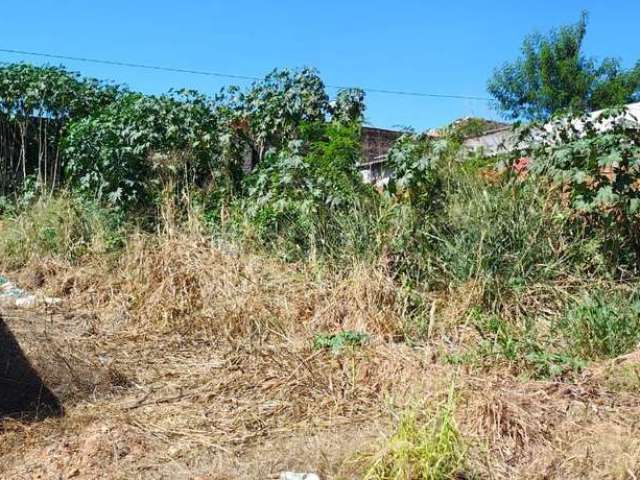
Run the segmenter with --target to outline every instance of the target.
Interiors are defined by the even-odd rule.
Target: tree
[[[356,122],[362,122],[364,117],[365,105],[365,93],[362,89],[356,88],[347,88],[339,91],[335,99],[330,106],[330,111],[333,119],[337,121],[345,123]]]
[[[0,67],[0,194],[24,187],[28,176],[35,175],[40,188],[53,188],[59,184],[61,169],[58,144],[68,122],[84,117],[113,102],[123,94],[123,88],[93,79],[82,77],[61,67],[45,66],[36,66],[24,63],[17,63]]]
[[[633,68],[625,70],[617,59],[607,57],[600,62],[583,54],[582,49],[587,29],[588,17],[584,11],[579,21],[573,25],[563,26],[545,35],[533,34],[526,37],[522,46],[522,56],[513,63],[507,63],[496,69],[488,84],[488,91],[495,98],[498,109],[506,118],[532,120],[545,120],[557,113],[578,113],[610,107],[640,100],[640,60]]]
[[[303,68],[299,70],[275,69],[262,80],[253,83],[250,89],[244,93],[239,87],[231,87],[222,92],[218,99],[217,115],[221,118],[221,123],[231,126],[234,133],[251,150],[251,170],[265,159],[270,150],[279,150],[287,147],[292,140],[299,139],[301,126],[330,119],[345,124],[362,122],[365,109],[363,90],[352,88],[339,91],[334,101],[330,102],[325,86],[317,71],[311,68]]]
[[[305,68],[298,71],[287,70],[274,70],[262,80],[255,82],[247,93],[243,92],[237,87],[231,87],[219,97],[221,104],[218,114],[237,126],[237,130],[242,134],[252,151],[252,168],[263,160],[270,149],[280,149],[287,145],[296,135],[299,125],[305,122],[322,121],[325,117],[329,103],[324,84],[315,69]]]
[[[75,190],[95,199],[107,202],[115,206],[136,206],[149,199],[151,192],[161,177],[173,174],[184,181],[204,183],[212,177],[214,169],[219,169],[218,121],[214,114],[214,106],[209,98],[189,89],[158,96],[148,96],[138,93],[128,93],[106,107],[69,125],[62,143],[67,179]]]

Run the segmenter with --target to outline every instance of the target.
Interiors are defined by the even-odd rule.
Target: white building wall
[[[507,153],[516,148],[516,138],[510,126],[502,129],[492,131],[480,136],[466,139],[463,143],[469,150],[476,152],[482,152],[487,155],[496,155],[500,153]],[[640,123],[640,102],[626,105],[627,112],[624,118]],[[590,114],[591,119],[597,119],[605,110],[599,110]],[[548,131],[554,126],[551,123],[544,126],[543,128]],[[600,127],[602,131],[607,131],[607,122]],[[581,123],[579,120],[574,123],[579,130],[581,127]]]

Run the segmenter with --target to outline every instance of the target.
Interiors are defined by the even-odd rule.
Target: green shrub
[[[637,122],[632,120],[624,109],[611,109],[598,116],[560,117],[545,125],[530,125],[520,131],[521,145],[528,145],[525,149],[515,152],[513,160],[523,156],[532,157],[531,172],[550,179],[565,190],[573,210],[596,234],[604,236],[603,249],[614,268],[630,264],[637,270],[640,254],[640,132]]]
[[[487,366],[503,363],[508,364],[518,373],[537,378],[552,378],[579,371],[590,361],[616,357],[627,353],[637,347],[640,340],[640,302],[636,296],[621,293],[612,285],[610,290],[600,290],[582,297],[566,307],[566,312],[546,318],[530,317],[519,324],[496,315],[487,315],[476,309],[471,312],[470,321],[482,338],[481,342],[463,355],[456,355],[448,360]]]
[[[180,182],[204,184],[211,180],[214,160],[218,158],[217,123],[210,100],[192,91],[182,91],[178,94],[164,95],[156,97],[130,93],[103,109],[98,110],[91,115],[69,125],[63,144],[63,153],[66,160],[66,174],[70,186],[88,198],[116,206],[129,207],[143,205],[151,200],[164,175],[171,173]]]
[[[48,66],[37,66],[24,63],[6,64],[0,65],[0,144],[2,148],[0,159],[0,195],[8,195],[25,190],[24,182],[30,177],[37,179],[39,193],[59,187],[63,168],[59,142],[68,123],[84,117],[116,100],[123,93],[121,88],[93,79],[83,77],[62,67]]]
[[[254,239],[261,245],[279,252],[287,258],[297,258],[316,251],[325,249],[333,242],[332,235],[335,231],[335,219],[348,212],[363,199],[372,196],[371,189],[364,185],[356,166],[360,156],[359,127],[352,125],[315,123],[301,126],[302,138],[290,142],[287,148],[268,155],[253,173],[247,177],[247,197],[238,201],[235,206],[235,228],[239,227],[240,233]]]
[[[397,140],[390,150],[387,157],[392,174],[387,188],[391,193],[402,196],[412,205],[426,211],[432,209],[439,184],[439,177],[437,173],[437,168],[450,151],[448,141],[443,139],[435,140],[427,136],[410,133],[406,133]]]

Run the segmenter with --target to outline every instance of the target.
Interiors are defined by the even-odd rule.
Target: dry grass
[[[465,464],[479,478],[502,479],[517,478],[551,479],[580,478],[632,479],[640,476],[640,405],[633,381],[614,383],[621,368],[634,372],[639,362],[636,355],[597,365],[572,383],[527,381],[512,377],[507,370],[484,373],[441,363],[436,352],[474,339],[470,336],[450,337],[479,293],[475,287],[434,297],[432,342],[416,347],[393,342],[404,334],[409,318],[408,304],[383,265],[357,266],[347,272],[322,271],[310,265],[290,265],[189,236],[155,237],[140,236],[132,240],[120,258],[93,257],[76,267],[59,260],[33,261],[16,275],[24,284],[64,298],[63,306],[29,313],[9,312],[7,322],[48,384],[63,400],[68,416],[35,424],[4,421],[0,444],[0,478],[36,478],[271,479],[283,470],[316,471],[324,478],[360,478],[367,467],[357,460],[393,433],[404,411],[446,396],[453,382],[456,394],[455,421],[467,449]],[[312,348],[314,333],[360,330],[373,335],[367,345],[338,354]]]
[[[67,417],[59,421],[47,421],[39,425],[9,424],[0,451],[0,471],[15,478],[27,478],[35,472],[47,479],[52,473],[93,479],[99,464],[106,478],[132,478],[150,469],[147,478],[192,478],[207,473],[206,478],[231,478],[233,472],[246,471],[246,478],[266,478],[284,469],[299,468],[322,471],[332,478],[363,440],[371,441],[388,421],[388,408],[402,408],[409,399],[429,390],[431,382],[442,377],[422,375],[431,355],[399,345],[378,343],[338,357],[327,351],[313,351],[309,341],[274,344],[235,339],[186,338],[180,335],[136,336],[126,333],[115,337],[108,332],[86,333],[83,318],[64,319],[58,314],[51,319],[47,332],[22,317],[7,320],[49,385],[62,396],[67,408]],[[309,456],[306,448],[322,448]],[[291,445],[291,451],[282,450],[282,445]]]
[[[230,245],[216,244],[200,236],[163,237],[140,235],[132,239],[118,261],[106,261],[102,258],[92,259],[79,267],[51,259],[31,264],[18,275],[27,285],[45,288],[51,296],[65,296],[72,302],[74,311],[99,316],[102,327],[108,325],[148,332],[175,332],[220,337],[281,337],[304,336],[320,331],[358,330],[386,338],[400,338],[409,318],[405,299],[383,265],[366,266],[358,264],[345,273],[320,270],[308,264],[292,264],[239,251]]]

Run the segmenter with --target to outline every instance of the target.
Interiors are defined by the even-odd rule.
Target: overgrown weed
[[[378,451],[364,456],[363,460],[370,464],[363,477],[367,480],[449,480],[459,478],[472,478],[467,471],[466,454],[468,448],[459,430],[454,417],[455,401],[455,394],[452,386],[446,399],[442,403],[429,406],[424,410],[416,410],[405,412],[399,421],[394,433],[385,440]]]
[[[68,194],[61,194],[52,198],[44,197],[23,208],[13,215],[4,217],[0,222],[0,266],[9,270],[25,266],[31,259],[53,257],[72,262],[87,254],[103,255],[123,247],[125,239],[121,215],[116,211],[105,209],[96,204],[76,198]]]

